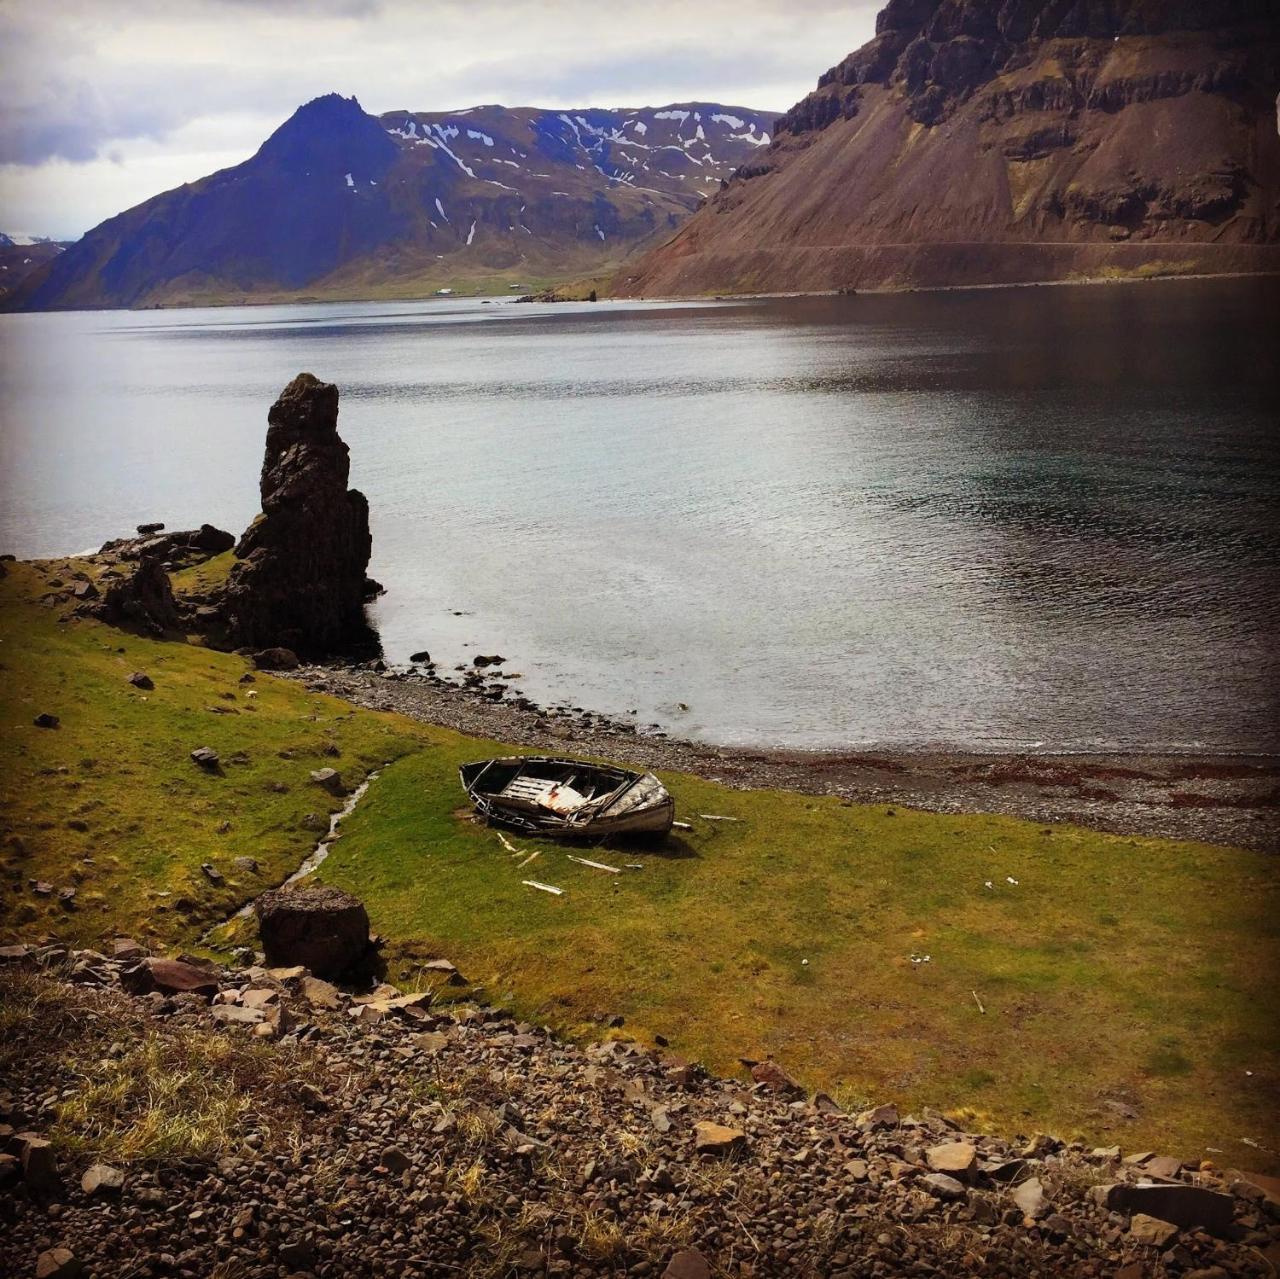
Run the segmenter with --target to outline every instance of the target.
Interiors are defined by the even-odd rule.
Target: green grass
[[[954,816],[859,806],[787,792],[736,791],[684,774],[664,777],[694,831],[677,833],[661,851],[601,850],[596,859],[644,866],[617,876],[574,864],[562,845],[513,837],[513,844],[540,855],[522,871],[494,832],[470,822],[456,765],[511,748],[364,710],[265,674],[243,686],[244,660],[186,644],[141,640],[40,604],[45,580],[64,566],[11,565],[0,585],[0,864],[9,882],[0,932],[100,945],[118,931],[189,949],[213,921],[292,870],[316,839],[301,819],[337,805],[308,781],[310,770],[332,763],[354,781],[389,759],[319,873],[361,895],[389,947],[395,977],[412,984],[415,956],[446,955],[492,1000],[576,1036],[599,1036],[598,1014],[625,1014],[627,1034],[667,1037],[675,1053],[730,1072],[740,1056],[774,1055],[804,1081],[849,1101],[895,1099],[908,1108],[931,1104],[1010,1133],[1039,1129],[1167,1151],[1258,1168],[1269,1160],[1241,1137],[1276,1150],[1278,935],[1274,862],[1240,850],[1105,835],[993,816]],[[28,877],[79,886],[75,910],[29,893]],[[187,756],[205,743],[223,754],[224,775],[204,775]],[[136,668],[149,672],[157,687],[143,694],[125,679]],[[564,887],[560,899],[521,886],[525,877]],[[215,888],[198,869],[214,862],[229,881]],[[31,725],[41,710],[61,716],[56,731]],[[233,870],[238,855],[257,858],[258,876]],[[1136,1107],[1139,1119],[1121,1122],[1111,1102]],[[738,817],[738,822],[707,823],[700,812]]]
[[[314,843],[317,833],[302,824],[308,813],[326,817],[339,803],[309,781],[310,770],[332,765],[353,781],[424,741],[413,725],[308,692],[299,685],[259,674],[251,685],[238,683],[248,667],[244,659],[181,643],[157,643],[89,622],[58,620],[60,611],[38,604],[44,578],[34,567],[19,563],[0,582],[0,864],[14,888],[0,924],[97,946],[116,932],[187,945],[208,926],[291,871]],[[78,888],[73,911],[27,890],[28,878]],[[189,751],[204,744],[220,752],[223,772],[212,776],[192,763]],[[150,674],[156,688],[143,692],[126,682],[136,669]],[[46,710],[62,721],[56,730],[36,728],[32,719]],[[221,870],[226,883],[215,887],[199,869],[206,861]],[[237,872],[232,862],[241,855],[256,859],[259,873]]]
[[[609,849],[594,859],[645,866],[617,877],[576,864],[553,842],[512,837],[513,844],[541,855],[521,871],[493,832],[466,820],[454,768],[463,759],[499,748],[461,741],[396,763],[373,785],[320,874],[363,895],[379,930],[448,956],[491,997],[576,1035],[600,1035],[593,1014],[623,1012],[629,1034],[666,1036],[677,1053],[732,1072],[739,1057],[775,1056],[806,1081],[851,1099],[884,1098],[957,1110],[1009,1132],[1039,1129],[1169,1148],[1190,1158],[1215,1145],[1256,1166],[1259,1154],[1237,1142],[1244,1135],[1275,1148],[1276,995],[1277,919],[1273,863],[1257,855],[1224,848],[1114,837],[1071,827],[1047,828],[997,816],[947,816],[860,806],[785,792],[740,792],[679,774],[664,777],[694,831],[677,835],[661,854]],[[1120,1122],[1108,1100],[1137,1105],[1139,1121]],[[565,888],[559,899],[522,886],[527,877]],[[735,824],[700,821],[703,812],[739,817]]]
[[[170,575],[174,593],[180,596],[193,593],[205,593],[225,583],[236,561],[234,550],[229,550],[190,567],[176,571]]]

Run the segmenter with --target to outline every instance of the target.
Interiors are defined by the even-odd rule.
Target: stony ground
[[[447,1004],[449,965],[438,963],[439,992],[404,996],[388,986],[353,995],[296,969],[212,970],[146,956],[122,940],[110,957],[53,946],[0,948],[0,1194],[0,1274],[19,1276],[373,1276],[870,1276],[1197,1276],[1275,1275],[1280,1258],[1280,1209],[1274,1182],[1137,1152],[1086,1149],[1034,1133],[1016,1142],[962,1133],[942,1115],[901,1116],[890,1103],[856,1116],[800,1092],[777,1064],[755,1063],[752,1084],[718,1078],[628,1042],[624,1025],[588,1049],[570,1047],[496,1009]]]
[[[614,720],[578,707],[542,707],[521,694],[518,683],[497,665],[447,674],[430,665],[390,668],[374,662],[351,666],[306,667],[290,673],[311,688],[332,693],[369,708],[396,711],[418,720],[501,741],[515,741],[553,753],[569,751],[599,756],[645,768],[689,772],[739,788],[775,787],[817,794],[836,794],[856,802],[893,802],[930,811],[1000,813],[1046,823],[1068,822],[1115,833],[1215,843],[1267,852],[1280,852],[1280,763],[1273,758],[1140,754],[1009,755],[934,751],[818,752],[724,748],[670,737],[649,726]]]

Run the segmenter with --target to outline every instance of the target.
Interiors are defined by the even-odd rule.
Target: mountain
[[[65,249],[65,245],[46,238],[0,232],[0,308],[4,305],[6,299],[26,281]]]
[[[1280,85],[1280,39],[1273,0],[891,0],[878,17],[874,39],[821,76],[817,89],[777,121],[774,142],[750,161],[673,238],[621,272],[614,286],[621,292],[654,295],[1016,282],[1107,275],[1280,270],[1280,139],[1277,135],[1276,92]]]
[[[26,284],[12,304],[29,309],[114,307],[298,297],[418,296],[439,286],[483,279],[519,282],[612,270],[634,247],[667,237],[737,166],[769,146],[773,117],[742,108],[690,102],[658,109],[557,111],[486,106],[448,113],[397,111],[375,118],[350,99],[331,94],[302,106],[248,161],[155,197],[99,225]]]

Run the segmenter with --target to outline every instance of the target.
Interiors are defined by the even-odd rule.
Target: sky
[[[877,0],[221,0],[0,0],[0,231],[69,239],[150,196],[246,159],[300,104],[326,92],[355,95],[367,111],[448,110],[483,104],[538,107],[651,106],[692,99],[782,112],[816,86],[818,76],[872,36]]]

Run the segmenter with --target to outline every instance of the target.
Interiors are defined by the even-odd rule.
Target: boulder
[[[1144,1213],[1136,1213],[1131,1220],[1129,1235],[1132,1240],[1143,1245],[1162,1249],[1178,1232],[1177,1226]]]
[[[701,1154],[719,1156],[729,1156],[739,1154],[745,1151],[747,1146],[746,1134],[740,1130],[707,1121],[702,1121],[695,1124],[695,1150]]]
[[[683,1249],[672,1256],[662,1274],[662,1279],[710,1279],[711,1269],[705,1257],[695,1249]]]
[[[48,1194],[55,1192],[60,1184],[56,1155],[50,1142],[33,1134],[21,1134],[15,1140],[21,1140],[19,1155],[23,1176],[28,1185],[37,1193]]]
[[[339,771],[329,767],[310,772],[310,781],[336,796],[341,796],[347,792]]]
[[[1018,1185],[1012,1193],[1012,1198],[1025,1217],[1034,1220],[1048,1213],[1048,1205],[1042,1184],[1038,1178],[1032,1177]]]
[[[964,1199],[967,1194],[965,1186],[959,1181],[953,1177],[943,1173],[936,1172],[928,1174],[921,1179],[921,1184],[931,1193],[939,1198],[950,1200]]]
[[[301,979],[300,994],[313,1007],[327,1009],[336,1009],[341,1006],[342,1000],[338,988],[323,979],[307,975]]]
[[[861,1112],[856,1118],[856,1127],[865,1132],[896,1128],[899,1123],[899,1112],[894,1104],[889,1103]]]
[[[254,903],[262,945],[268,966],[301,965],[319,977],[335,977],[359,968],[367,958],[370,948],[368,914],[359,899],[332,885],[285,886],[262,894]]]
[[[164,522],[151,522],[137,525],[136,530],[137,534],[145,537],[152,536],[162,531],[165,527]]]
[[[129,675],[127,682],[137,688],[148,691],[153,690],[155,686],[153,681],[150,676],[140,671],[136,671]]]
[[[34,717],[33,722],[34,726],[48,729],[57,728],[60,723],[59,717],[53,714],[46,712],[42,712]]]
[[[145,994],[156,991],[166,994],[192,993],[205,996],[215,995],[219,988],[219,976],[214,970],[178,959],[166,958],[147,958],[120,974],[121,985],[132,994]]]
[[[122,1192],[124,1183],[124,1172],[107,1164],[94,1164],[88,1168],[81,1178],[81,1189],[88,1196],[112,1197],[117,1196]]]
[[[220,766],[220,758],[217,752],[206,746],[202,746],[190,751],[190,758],[199,766],[207,771],[216,772]]]
[[[218,599],[231,645],[258,648],[281,646],[309,656],[324,655],[368,636],[364,613],[366,570],[371,552],[367,501],[359,491],[348,489],[349,449],[337,433],[338,388],[304,372],[287,385],[268,414],[268,430],[260,486],[262,509],[235,547],[236,561]]]
[[[251,659],[258,670],[283,671],[296,669],[300,663],[297,655],[292,649],[281,647],[268,647],[250,655]]]
[[[35,1271],[36,1279],[79,1279],[84,1273],[83,1265],[68,1248],[58,1247],[41,1252],[37,1259]]]
[[[1179,1183],[1171,1184],[1143,1184],[1131,1185],[1122,1183],[1111,1188],[1107,1206],[1126,1209],[1131,1212],[1146,1214],[1184,1229],[1201,1229],[1222,1236],[1230,1227],[1234,1216],[1234,1201],[1230,1195],[1203,1187]]]
[[[753,1080],[765,1090],[792,1096],[803,1096],[804,1088],[773,1060],[765,1060],[757,1063],[750,1068]]]
[[[925,1155],[929,1166],[933,1171],[958,1177],[968,1177],[974,1170],[977,1159],[976,1148],[968,1142],[958,1141],[943,1144],[930,1148]]]

